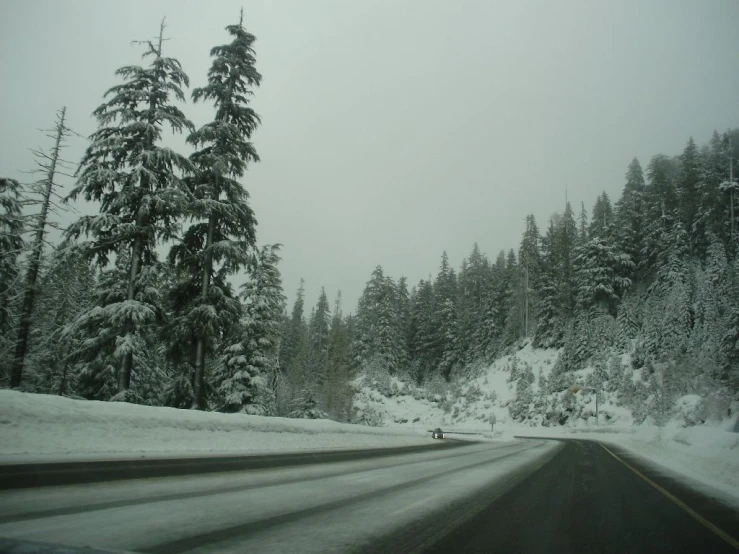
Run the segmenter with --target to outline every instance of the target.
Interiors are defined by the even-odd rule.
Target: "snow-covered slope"
[[[386,447],[414,444],[428,444],[428,433],[407,428],[383,429],[368,426],[343,424],[332,421],[277,418],[237,414],[210,413],[110,402],[82,401],[59,397],[0,390],[0,458],[6,461],[44,457],[53,458],[77,456],[88,457],[121,457],[178,453],[231,452],[259,453],[319,449]]]
[[[416,387],[392,377],[387,384],[365,376],[358,378],[354,383],[355,392],[354,403],[356,422],[371,425],[418,425],[450,427],[461,430],[490,430],[490,420],[493,415],[498,424],[506,425],[512,419],[507,406],[517,398],[516,381],[511,379],[513,373],[530,369],[533,376],[531,388],[534,397],[539,393],[539,384],[542,377],[549,378],[558,355],[558,349],[535,349],[528,344],[522,348],[500,358],[473,378],[463,379],[447,386],[435,382],[427,387]],[[538,421],[531,418],[530,425]]]
[[[490,416],[494,413],[498,422],[508,421],[507,403],[515,397],[515,384],[507,382],[510,376],[509,367],[511,356],[503,356],[474,379],[465,380],[460,384],[452,386],[433,384],[427,387],[417,387],[390,376],[385,383],[380,379],[363,376],[354,381],[354,421],[370,425],[394,425],[434,427],[438,426],[465,429],[488,429]],[[551,366],[557,351],[536,350],[528,346],[516,354],[517,359],[543,369],[548,376]]]

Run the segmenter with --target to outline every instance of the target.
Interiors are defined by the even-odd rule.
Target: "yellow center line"
[[[685,504],[685,503],[651,480],[615,454],[603,444],[599,443],[608,453],[641,478],[686,512],[703,525],[720,537],[734,548],[739,550],[739,540],[734,538]]]

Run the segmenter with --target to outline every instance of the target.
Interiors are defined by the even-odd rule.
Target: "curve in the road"
[[[582,440],[565,440],[565,446],[552,460],[467,522],[430,547],[419,550],[429,554],[440,554],[449,552],[482,553],[550,552],[555,553],[632,553],[641,552],[673,554],[680,553],[715,553],[736,552],[736,539],[739,535],[739,515],[729,507],[723,507],[722,525],[712,523],[722,533],[702,524],[681,506],[652,485],[659,483],[665,491],[675,484],[664,485],[663,479],[656,474],[645,480],[615,454],[595,442]],[[680,500],[686,507],[693,502]],[[692,492],[692,499],[700,493]]]

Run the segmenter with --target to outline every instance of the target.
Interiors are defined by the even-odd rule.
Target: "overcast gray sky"
[[[412,284],[436,271],[443,249],[457,267],[475,242],[493,259],[499,249],[518,247],[526,213],[534,213],[541,229],[552,212],[563,209],[566,188],[573,204],[584,200],[588,212],[602,189],[614,199],[620,194],[627,165],[637,155],[644,167],[654,153],[679,154],[690,135],[703,145],[714,131],[739,125],[739,2],[732,0],[507,1],[439,0],[374,1],[364,0],[122,1],[102,0],[0,0],[0,174],[23,179],[22,171],[33,167],[28,147],[49,146],[35,129],[51,126],[56,109],[67,105],[70,126],[86,136],[97,128],[90,114],[100,104],[104,91],[118,82],[113,72],[121,66],[139,62],[141,50],[129,42],[154,36],[163,15],[168,19],[166,54],[180,59],[194,86],[204,85],[212,46],[229,41],[223,27],[237,21],[240,6],[245,8],[245,25],[257,38],[256,51],[263,82],[252,102],[264,122],[253,138],[262,160],[250,168],[244,180],[258,219],[258,242],[284,244],[281,270],[291,302],[300,277],[305,277],[308,306],[314,304],[322,284],[331,298],[342,289],[345,313],[352,310],[373,268],[380,263],[391,276],[406,275]],[[186,114],[199,126],[212,118],[211,105],[187,105]],[[86,144],[73,139],[66,155],[76,163]]]

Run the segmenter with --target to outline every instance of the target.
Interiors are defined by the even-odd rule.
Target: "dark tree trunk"
[[[201,333],[197,338],[196,344],[195,363],[195,373],[193,383],[193,390],[194,394],[192,408],[201,410],[204,406],[204,382],[205,360],[205,338]],[[216,216],[212,213],[209,218],[204,257],[204,263],[201,287],[201,301],[203,304],[207,302],[208,293],[212,268],[212,257],[211,248],[215,232],[216,220]]]
[[[132,252],[132,257],[130,265],[130,270],[127,294],[127,300],[134,300],[136,291],[136,281],[139,271],[141,252],[141,237],[137,236],[134,241]],[[129,390],[133,365],[133,353],[126,353],[124,357],[120,373],[119,372],[118,392],[121,393]]]

